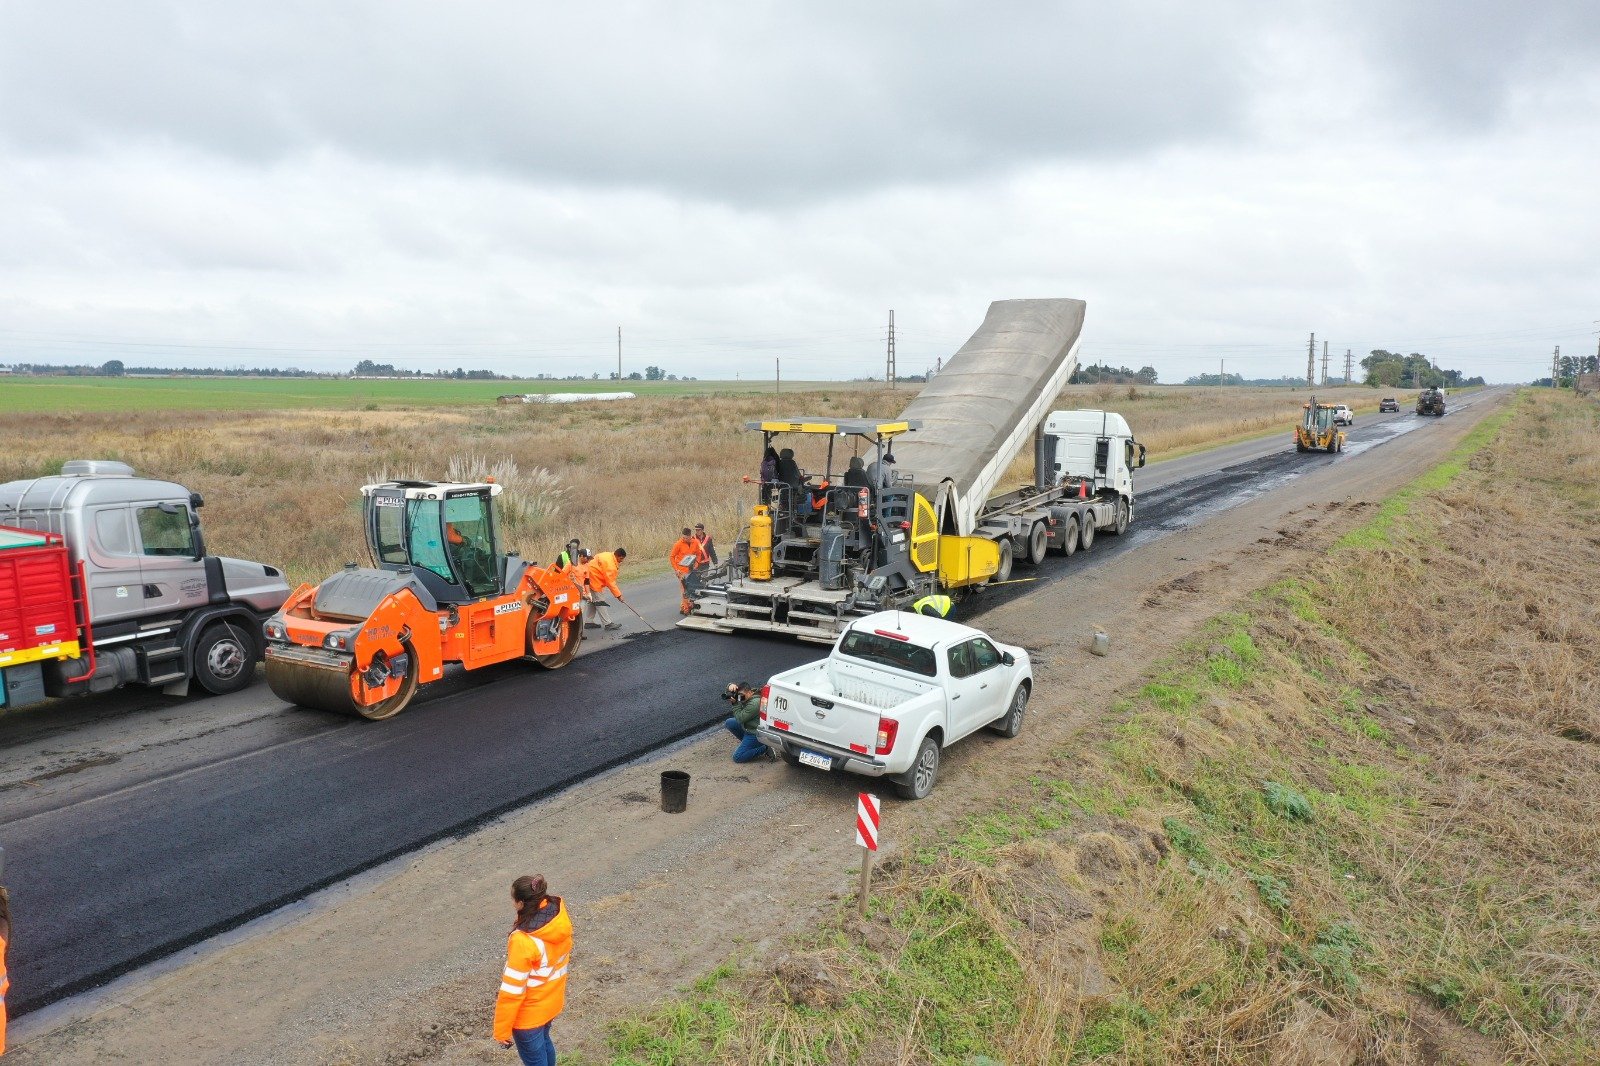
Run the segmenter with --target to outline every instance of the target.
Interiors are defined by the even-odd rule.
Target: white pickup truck
[[[775,675],[763,689],[758,738],[791,764],[891,778],[900,797],[913,800],[925,798],[936,782],[942,748],[986,726],[1009,738],[1019,734],[1033,682],[1028,654],[1021,648],[1000,644],[979,630],[940,619],[890,610],[859,619],[841,634],[828,658]]]

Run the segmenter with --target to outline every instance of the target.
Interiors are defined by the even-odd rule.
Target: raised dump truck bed
[[[907,478],[940,510],[943,529],[964,536],[972,535],[982,512],[996,509],[990,502],[1011,464],[1030,442],[1077,366],[1077,348],[1084,321],[1085,302],[1073,299],[1023,299],[992,302],[982,325],[901,414],[904,420],[921,422],[921,429],[895,444],[897,478]]]

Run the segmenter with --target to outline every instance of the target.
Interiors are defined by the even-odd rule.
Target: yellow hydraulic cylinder
[[[773,523],[768,505],[755,505],[750,524],[749,545],[750,549],[749,566],[749,577],[755,580],[770,580],[772,576],[772,535]]]

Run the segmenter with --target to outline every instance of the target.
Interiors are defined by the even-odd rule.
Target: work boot
[[[604,630],[616,630],[621,628],[621,623],[617,622],[611,622],[604,625]]]
[[[590,623],[585,623],[584,628],[587,629],[591,629],[602,628],[600,623],[592,622],[588,622]]]

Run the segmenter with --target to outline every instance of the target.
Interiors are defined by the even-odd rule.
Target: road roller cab
[[[276,694],[292,703],[379,719],[393,716],[408,704],[420,685],[440,679],[448,662],[472,669],[525,657],[553,670],[575,657],[581,640],[581,591],[568,573],[543,569],[505,548],[494,504],[500,485],[394,481],[362,487],[365,537],[374,568],[351,565],[318,585],[302,585],[266,625],[268,683]]]

